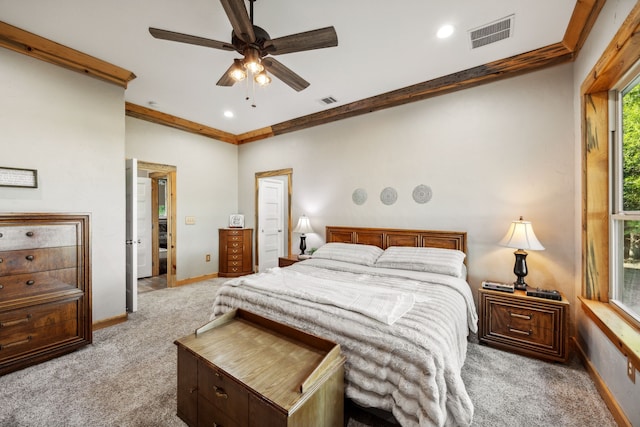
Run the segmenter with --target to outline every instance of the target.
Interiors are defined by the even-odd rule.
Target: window
[[[621,89],[612,92],[616,123],[611,123],[611,129],[618,129],[618,132],[613,132],[612,172],[611,198],[612,202],[611,223],[611,274],[610,301],[640,325],[640,75],[636,69],[634,78]]]

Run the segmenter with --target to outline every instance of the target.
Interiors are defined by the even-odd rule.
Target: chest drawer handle
[[[512,317],[517,318],[528,320],[530,320],[533,318],[533,314],[525,315],[520,314],[509,311],[509,315]]]
[[[32,231],[28,231],[27,233],[26,231],[26,236],[31,237],[35,236],[34,235],[34,232]]]
[[[26,285],[31,286],[35,284],[35,281],[33,280],[28,280],[26,283]]]
[[[532,334],[532,330],[527,331],[523,331],[518,329],[515,329],[508,326],[509,332],[518,334],[522,335],[531,336]]]
[[[227,399],[228,397],[228,396],[224,389],[216,386],[213,386],[216,397]]]
[[[24,323],[28,323],[32,316],[31,314],[26,314],[28,315],[24,318],[19,319],[0,322],[0,328],[13,326]]]
[[[25,258],[30,261],[33,261],[35,257],[32,255],[27,255]]]
[[[6,344],[0,344],[0,351],[7,348],[20,345],[29,343],[31,341],[32,337],[33,336],[27,336],[26,339],[21,340]]]
[[[2,257],[1,259],[0,257],[0,263],[4,262],[3,261]]]
[[[189,389],[189,393],[192,394],[198,390],[198,388],[196,387],[192,387]]]

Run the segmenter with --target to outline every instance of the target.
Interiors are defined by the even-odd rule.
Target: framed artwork
[[[229,220],[229,227],[232,228],[243,228],[244,226],[244,215],[238,214],[231,214]]]
[[[33,169],[26,169],[6,167],[0,167],[0,186],[12,187],[16,187],[37,188],[37,170]]]

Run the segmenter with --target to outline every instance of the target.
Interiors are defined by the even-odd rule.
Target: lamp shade
[[[309,218],[304,215],[302,215],[299,219],[297,224],[293,232],[305,234],[306,233],[312,233],[314,232],[310,224]]]
[[[544,248],[535,235],[531,222],[527,221],[525,222],[521,216],[520,219],[512,222],[508,231],[504,238],[500,241],[500,245],[512,248],[526,250],[544,250]]]

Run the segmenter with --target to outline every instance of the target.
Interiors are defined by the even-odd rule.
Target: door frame
[[[286,250],[287,256],[291,256],[291,214],[292,210],[291,206],[292,192],[292,179],[293,169],[291,168],[284,169],[260,172],[255,173],[255,223],[257,228],[259,225],[259,180],[262,178],[266,178],[280,176],[287,176],[287,216],[286,220],[287,224],[287,235]],[[255,232],[255,237],[255,265],[259,267],[259,232]]]
[[[157,181],[160,179],[166,179],[166,186],[167,196],[166,198],[167,208],[167,288],[176,287],[177,268],[176,264],[177,242],[176,228],[177,224],[177,188],[176,184],[177,176],[177,167],[172,165],[160,164],[138,160],[138,170],[144,170],[150,172],[148,177],[152,179],[152,189],[155,185],[157,196]],[[153,229],[157,230],[159,226],[158,215],[157,197],[154,197],[155,202],[152,206],[152,215]],[[159,261],[158,255],[159,247],[157,236],[152,242],[153,260],[154,267],[158,265]]]

